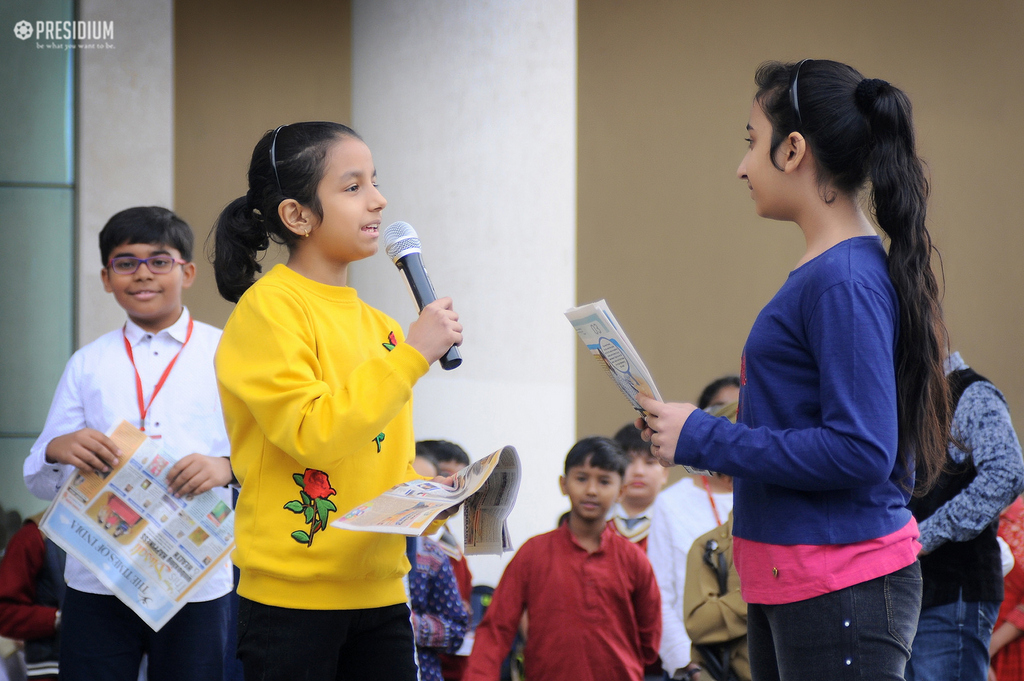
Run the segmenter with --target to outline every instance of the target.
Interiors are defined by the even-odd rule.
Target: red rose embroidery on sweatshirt
[[[297,542],[305,544],[310,547],[317,532],[326,528],[330,513],[337,510],[336,505],[327,498],[337,493],[331,485],[328,475],[322,471],[307,468],[303,474],[293,474],[293,479],[300,488],[300,499],[289,501],[283,508],[297,514],[303,514],[306,524],[310,526],[309,531],[303,530],[296,530],[289,535]]]

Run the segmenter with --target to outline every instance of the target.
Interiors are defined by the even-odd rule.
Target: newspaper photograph
[[[161,448],[160,444],[124,420],[107,433],[122,452],[119,463],[106,473],[75,471],[60,490],[40,522],[40,529],[55,543],[84,564],[102,582],[156,632],[187,602],[187,594],[227,559],[234,546],[234,510],[212,491],[178,498],[167,489],[167,474],[176,461]]]
[[[565,315],[588,350],[614,382],[636,411],[643,417],[648,416],[637,400],[637,394],[642,393],[659,401],[664,401],[656,387],[652,376],[612,313],[606,302],[602,300],[566,310]],[[709,471],[682,466],[689,473],[706,475]]]
[[[416,536],[422,534],[442,512],[462,503],[465,520],[464,551],[466,555],[485,554],[500,554],[513,548],[508,533],[506,520],[517,498],[522,469],[515,447],[507,446],[456,472],[453,488],[431,480],[415,480],[397,485],[376,498],[349,511],[333,522],[332,526],[344,529]]]

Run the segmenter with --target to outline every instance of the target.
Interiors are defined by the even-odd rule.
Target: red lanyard
[[[707,476],[701,475],[701,480],[708,497],[710,504],[718,526],[721,526],[722,524],[712,492],[709,483]]]
[[[152,403],[164,384],[180,355],[191,336],[193,329],[193,320],[190,316],[185,340],[178,352],[170,361],[154,388],[148,404],[144,403],[143,389],[140,375],[135,364],[131,345],[123,327],[122,332],[127,353],[135,372],[135,379],[140,417],[140,429],[145,432],[145,423],[146,415]]]

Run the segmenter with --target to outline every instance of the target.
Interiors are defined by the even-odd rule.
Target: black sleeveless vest
[[[998,515],[976,538],[962,542],[947,542],[921,558],[923,585],[922,609],[955,602],[961,595],[965,602],[993,601],[1002,602],[1004,595],[1000,550],[997,541]],[[977,472],[972,458],[969,454],[961,465],[948,462],[949,468],[940,475],[934,487],[924,497],[914,497],[908,506],[918,522],[923,521],[967,487],[974,480]],[[951,392],[950,400],[953,412],[967,387],[978,381],[989,381],[970,369],[963,369],[951,373],[948,377]]]

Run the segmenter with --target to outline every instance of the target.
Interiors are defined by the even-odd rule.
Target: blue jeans
[[[790,604],[748,606],[748,644],[753,681],[838,681],[861,680],[865,681],[902,680],[914,638],[921,601],[922,583],[919,561],[894,573],[831,593]]]
[[[137,681],[143,653],[148,653],[148,681],[223,681],[230,608],[229,595],[211,601],[188,603],[156,633],[115,596],[85,593],[69,588],[66,592],[62,613],[60,660],[60,681]]]
[[[940,681],[986,681],[989,662],[989,645],[994,624],[1001,604],[993,601],[969,602],[959,599],[953,603],[926,608],[921,611],[912,656],[906,667],[906,681]]]

